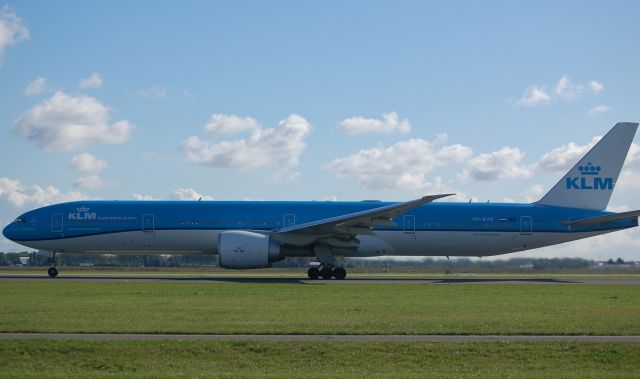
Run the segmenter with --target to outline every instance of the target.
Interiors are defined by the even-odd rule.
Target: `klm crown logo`
[[[77,211],[80,212],[87,212],[91,209],[89,208],[84,206],[82,207],[77,208]]]
[[[613,190],[613,178],[609,177],[601,177],[600,175],[602,170],[601,166],[593,165],[590,161],[585,165],[581,165],[577,168],[581,176],[575,177],[566,176],[566,189],[573,190],[573,189],[582,190]]]

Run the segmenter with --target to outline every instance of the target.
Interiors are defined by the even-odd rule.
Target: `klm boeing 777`
[[[2,231],[5,237],[20,244],[49,253],[54,263],[48,272],[51,277],[56,277],[55,254],[181,254],[185,255],[218,254],[220,267],[240,269],[263,268],[287,257],[315,257],[319,263],[309,268],[308,277],[345,279],[347,273],[340,263],[342,257],[400,256],[489,256],[534,249],[612,232],[638,226],[639,211],[615,213],[605,211],[639,123],[618,123],[540,200],[531,204],[463,203],[433,202],[451,194],[436,194],[401,203],[365,202],[261,202],[205,201],[77,201],[47,206],[24,213]]]

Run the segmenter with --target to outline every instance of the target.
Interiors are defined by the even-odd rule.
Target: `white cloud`
[[[132,196],[134,200],[143,200],[147,201],[156,200],[150,195],[146,195],[135,193]]]
[[[635,172],[627,170],[622,170],[622,171],[615,185],[615,189],[620,192],[627,191],[634,191],[637,193],[640,189],[640,176]]]
[[[590,89],[595,93],[598,93],[604,90],[604,85],[596,81],[592,80],[589,84]]]
[[[25,87],[24,92],[27,96],[31,96],[44,93],[46,90],[46,78],[39,76],[31,82]]]
[[[63,193],[57,188],[52,186],[42,187],[38,185],[26,185],[18,180],[13,180],[3,176],[0,180],[0,197],[6,197],[8,201],[16,207],[33,206],[42,206],[55,203],[88,199],[88,196],[79,192],[69,192]]]
[[[243,118],[235,115],[213,114],[208,122],[205,126],[204,129],[215,134],[230,135],[261,128],[259,124],[253,117],[245,117]]]
[[[629,150],[625,163],[625,167],[629,167],[635,169],[640,169],[640,144],[638,143],[632,143]]]
[[[138,91],[138,95],[142,97],[149,98],[163,98],[167,96],[169,91],[169,88],[165,86],[150,86],[152,87],[145,88]]]
[[[46,150],[63,151],[86,148],[89,144],[116,144],[125,142],[130,136],[134,126],[126,120],[120,120],[109,126],[109,117],[110,109],[94,98],[86,96],[76,96],[68,95],[62,92],[57,92],[50,98],[46,99],[19,117],[14,124],[14,130],[20,135],[31,141],[38,147]]]
[[[396,112],[383,113],[382,120],[370,118],[366,118],[361,116],[349,118],[342,121],[338,126],[339,129],[347,134],[356,135],[372,133],[382,133],[386,134],[394,132],[409,133],[411,129],[411,125],[408,119],[400,119]]]
[[[95,174],[93,175],[89,175],[79,178],[74,184],[74,188],[79,189],[89,189],[87,190],[99,188],[105,185],[105,184],[100,176]]]
[[[559,80],[555,86],[544,85],[540,86],[534,85],[526,89],[520,99],[516,101],[516,106],[533,107],[541,105],[546,105],[558,99],[562,99],[567,101],[571,101],[576,99],[585,92],[585,88],[589,88],[592,93],[599,93],[604,89],[604,85],[594,80],[591,81],[587,84],[576,84],[571,81],[568,75],[563,75]],[[553,93],[549,93],[548,89],[553,86]]]
[[[527,107],[535,107],[535,106],[548,104],[551,100],[551,96],[548,94],[544,88],[535,85],[526,89],[523,95],[516,103],[517,105]]]
[[[89,175],[87,175],[76,180],[74,184],[74,188],[79,189],[96,189],[105,186],[105,183],[98,174],[109,166],[106,161],[98,159],[94,156],[88,153],[81,153],[83,154],[78,154],[72,157],[71,165],[74,169]]]
[[[436,176],[421,189],[422,194],[454,194],[445,198],[441,201],[456,202],[464,202],[479,201],[478,197],[469,196],[465,193],[456,189],[453,180],[444,181],[440,176]]]
[[[179,200],[200,200],[198,199],[207,200],[214,200],[214,198],[209,196],[200,194],[191,188],[180,188],[173,191],[172,198]]]
[[[546,187],[540,184],[536,184],[526,189],[522,195],[525,201],[526,202],[531,203],[540,199],[545,192]]]
[[[543,170],[550,171],[559,171],[566,172],[599,141],[602,137],[598,136],[593,138],[591,142],[588,144],[580,146],[572,142],[554,149],[544,154],[535,166]]]
[[[324,197],[323,196],[322,201],[327,201],[334,202],[338,200],[337,196],[333,195],[329,195],[329,196]]]
[[[274,175],[271,175],[271,180],[275,182],[285,179],[288,183],[292,183],[298,180],[303,175],[299,172],[301,171],[286,172],[282,170],[277,170],[277,171],[272,174]]]
[[[82,89],[93,88],[99,88],[102,86],[103,82],[101,75],[97,72],[93,72],[88,78],[81,79],[77,86]]]
[[[271,168],[280,173],[294,167],[298,166],[300,156],[306,146],[305,137],[311,132],[311,125],[301,116],[294,114],[279,122],[277,128],[265,129],[260,127],[253,129],[247,138],[230,141],[222,141],[211,143],[202,140],[195,135],[182,142],[182,148],[186,153],[188,162],[201,165],[220,168],[232,168],[245,170]]]
[[[602,105],[599,105],[594,107],[587,112],[587,114],[589,117],[593,117],[603,113],[607,112],[611,110],[611,107]]]
[[[452,163],[460,163],[472,155],[472,150],[468,147],[460,145],[453,145],[440,147],[435,143],[420,139],[402,141],[388,147],[379,147],[368,149],[364,149],[345,157],[336,159],[328,163],[324,168],[335,172],[338,177],[352,177],[358,180],[362,187],[374,189],[393,189],[422,190],[433,185],[425,178],[427,174],[437,167]]]
[[[5,4],[0,10],[0,61],[1,61],[7,48],[15,45],[22,41],[29,39],[29,31],[21,19],[17,16],[12,8]]]
[[[179,200],[215,200],[213,197],[201,194],[191,188],[178,188],[171,193],[169,197],[170,199]],[[157,198],[151,195],[145,194],[134,193],[131,197],[135,200],[149,201],[154,200],[160,200],[164,198]],[[249,199],[243,199],[250,202],[255,200]]]
[[[73,168],[81,172],[89,174],[96,174],[102,171],[108,167],[107,162],[99,159],[92,155],[88,153],[82,153],[76,155],[72,157],[71,164]]]
[[[491,181],[503,179],[528,178],[532,175],[530,168],[521,164],[525,154],[517,148],[509,147],[504,147],[497,151],[478,155],[467,161],[463,170],[459,177],[463,183],[471,179],[482,181]]]
[[[567,75],[563,75],[556,85],[555,89],[555,93],[562,98],[568,100],[572,100],[578,97],[583,91],[584,87],[581,85],[572,83]]]

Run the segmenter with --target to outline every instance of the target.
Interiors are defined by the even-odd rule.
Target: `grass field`
[[[591,285],[357,284],[308,285],[293,283],[206,282],[178,281],[174,282],[24,281],[0,281],[0,332],[194,333],[245,334],[555,334],[640,335],[640,285]],[[396,342],[321,342],[183,341],[1,340],[0,345],[0,377],[28,378],[111,377],[318,377],[322,378],[483,377],[636,378],[640,369],[640,343],[489,342],[460,343]],[[170,271],[145,271],[142,276],[215,277],[222,273]],[[124,276],[122,272],[76,271],[65,274]],[[290,277],[291,271],[266,271],[258,277]],[[508,277],[513,274],[493,274],[472,277]],[[140,276],[141,272],[124,273]]]
[[[640,278],[640,269],[609,269],[599,270],[585,269],[557,270],[529,270],[525,269],[518,271],[493,269],[455,272],[447,274],[440,269],[410,268],[376,269],[359,268],[347,270],[349,278],[378,278],[382,277],[399,278],[456,278],[460,277],[469,278],[564,278],[568,279],[575,278]],[[145,268],[123,267],[119,268],[101,267],[59,267],[61,276],[67,277],[78,276],[124,276],[141,277],[152,276],[156,277],[223,278],[231,277],[236,278],[246,277],[257,278],[294,278],[307,279],[307,268],[277,268],[246,270],[240,270],[224,269],[216,267],[188,268]],[[0,266],[0,275],[6,276],[11,275],[21,276],[26,275],[39,275],[46,277],[47,267],[36,267],[32,266],[18,267]]]
[[[53,280],[26,282],[0,281],[0,332],[190,333],[249,334],[504,334],[627,335],[640,335],[640,286],[570,285],[426,285],[422,284],[316,285],[269,283],[115,282],[66,282]]]
[[[87,341],[13,340],[0,343],[0,377],[31,378],[52,377],[191,377],[304,377],[345,378],[378,377],[382,378],[413,377],[534,377],[579,378],[636,377],[640,371],[640,344],[528,343],[431,343],[293,342],[285,343],[263,342],[181,341]]]

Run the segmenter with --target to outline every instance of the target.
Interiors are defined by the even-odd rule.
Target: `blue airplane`
[[[55,254],[116,254],[145,255],[149,254],[218,255],[220,267],[238,269],[263,268],[287,257],[316,257],[318,262],[308,269],[309,279],[344,279],[347,273],[340,263],[342,257],[403,256],[489,256],[528,250],[594,236],[638,226],[640,210],[618,213],[605,211],[639,123],[617,123],[543,198],[533,204],[433,202],[452,194],[439,194],[399,203],[370,201],[358,202],[134,201],[81,201],[56,204],[29,211],[19,216],[3,230],[4,237],[53,257],[53,264],[47,274],[56,277]]]

